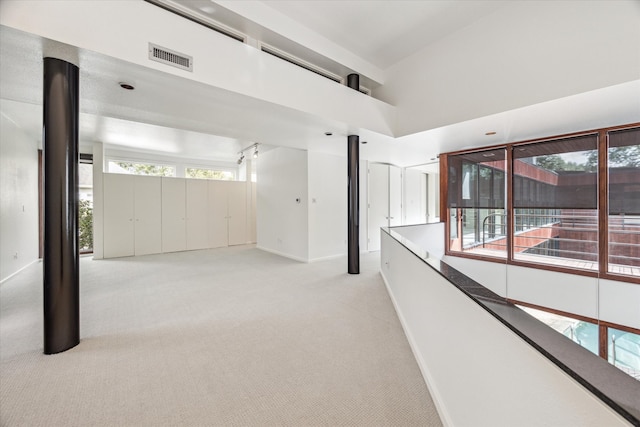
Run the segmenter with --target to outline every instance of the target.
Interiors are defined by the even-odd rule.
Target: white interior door
[[[162,252],[169,252],[182,251],[186,250],[186,192],[185,179],[181,178],[176,178],[162,177]]]
[[[228,219],[227,186],[225,181],[208,181],[208,206],[207,210],[208,214],[208,244],[210,248],[225,247],[229,245],[228,234]]]
[[[161,214],[162,210],[162,182],[160,177],[136,176],[134,178],[135,199],[134,203],[135,223],[135,255],[141,255],[158,253],[162,252],[162,218]]]
[[[406,169],[404,175],[404,196],[403,211],[404,225],[417,224],[421,224],[426,223],[426,204],[427,198],[426,175],[424,172],[414,169]]]
[[[118,174],[104,174],[103,178],[104,222],[103,254],[105,258],[128,256],[134,255],[134,177],[130,175]]]
[[[368,240],[367,250],[374,251],[380,250],[380,227],[385,227],[389,225],[389,166],[375,163],[368,164]]]
[[[403,224],[402,219],[402,169],[395,166],[389,166],[389,226],[398,226]]]
[[[208,199],[208,180],[186,179],[186,238],[188,250],[204,249],[209,247],[208,218],[207,219]]]
[[[238,245],[248,243],[247,232],[247,187],[246,182],[239,182],[226,182],[229,184],[227,196],[228,196],[228,221],[229,245]]]

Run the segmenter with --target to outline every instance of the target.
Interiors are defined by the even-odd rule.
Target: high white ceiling
[[[87,51],[80,51],[81,85],[81,139],[86,145],[98,140],[112,149],[148,152],[169,156],[235,163],[239,150],[256,142],[264,143],[263,149],[278,145],[344,155],[346,136],[350,131],[345,125],[285,108]],[[383,68],[418,49],[491,13],[508,2],[494,1],[381,1],[276,1],[258,2],[292,19],[377,66]],[[638,121],[640,81],[475,120],[396,139],[365,131],[360,132],[361,139],[369,142],[361,147],[362,159],[393,163],[404,166],[433,161],[440,152],[555,134],[625,122]],[[35,140],[40,141],[42,124],[42,55],[52,42],[2,26],[0,36],[0,108],[2,113],[18,124]],[[288,43],[304,56],[304,48],[253,22],[248,21],[208,0],[179,0],[184,7],[202,14],[213,15],[224,24],[272,43]],[[135,84],[135,91],[125,91],[116,84],[123,81]],[[498,130],[497,136],[483,137],[488,130]],[[596,107],[603,104],[612,106],[607,112]],[[332,131],[334,136],[324,136],[325,131]]]
[[[265,4],[336,43],[376,66],[385,69],[429,44],[457,31],[488,14],[505,5],[505,1],[485,1],[481,0],[469,1],[434,0],[425,1],[407,0],[384,1],[342,0],[291,1],[269,0]]]

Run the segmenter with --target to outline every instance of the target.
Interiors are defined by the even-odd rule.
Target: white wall
[[[0,257],[0,281],[4,280],[38,259],[38,152],[38,143],[34,140],[30,140],[20,128],[3,114],[0,114],[1,118],[0,127]]]
[[[436,222],[440,221],[440,192],[439,194],[440,182],[439,184],[440,175],[435,173],[429,173],[427,178],[428,200],[427,204],[428,216],[428,223]]]
[[[507,298],[507,267],[506,263],[501,263],[487,262],[479,260],[452,256],[444,256],[443,259],[445,262],[493,292],[504,298]],[[531,285],[527,280],[525,287]]]
[[[442,259],[444,252],[444,240],[442,237],[444,234],[444,223],[433,223],[429,224],[411,225],[393,228],[393,231],[399,234],[426,251],[429,255],[429,257],[436,259]]]
[[[631,283],[627,283],[603,279],[599,279],[599,318],[608,322],[630,326],[640,330],[640,285]]]
[[[567,312],[578,314],[592,318],[598,318],[598,278],[581,276],[539,269],[507,265],[507,297],[516,300],[526,302]]]
[[[261,249],[306,262],[309,258],[308,194],[308,155],[306,151],[280,147],[268,151],[261,154],[258,166],[257,197],[257,247]]]
[[[196,81],[265,102],[264,107],[272,110],[274,104],[370,130],[392,136],[395,124],[395,107],[360,93],[267,54],[143,1],[16,1],[0,1],[0,24],[67,44]],[[148,42],[191,55],[194,65],[193,73],[187,73],[174,67],[148,60]]]
[[[399,136],[413,133],[605,87],[639,79],[640,71],[640,1],[518,1],[509,5],[455,33],[436,42],[388,69],[385,84],[375,91],[376,96],[397,107]]]
[[[347,250],[347,230],[348,224],[347,201],[347,158],[343,157],[309,151],[308,156],[309,226],[309,261],[346,254]]]
[[[636,284],[551,271],[534,268],[510,265],[452,256],[445,256],[442,260],[500,296],[557,310],[636,328],[640,328],[640,287]],[[420,237],[410,236],[418,241]]]
[[[464,294],[387,234],[382,233],[381,272],[416,358],[444,424],[452,426],[602,426],[629,425],[622,418]]]
[[[368,240],[368,208],[367,210],[368,197],[367,197],[369,189],[367,168],[369,163],[365,160],[360,160],[359,167],[359,193],[360,205],[359,209],[360,213],[359,224],[359,229],[360,237],[359,246],[360,252],[367,252]]]
[[[103,182],[104,160],[104,147],[102,143],[97,142],[92,144],[93,162],[93,249],[93,259],[103,259],[104,253],[103,249],[104,239],[104,223]]]

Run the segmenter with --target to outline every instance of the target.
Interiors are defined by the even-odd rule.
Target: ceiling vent
[[[151,43],[149,43],[149,59],[165,64],[173,66],[191,72],[193,71],[193,61],[192,57]]]

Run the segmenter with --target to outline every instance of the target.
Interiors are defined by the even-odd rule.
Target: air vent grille
[[[160,46],[149,43],[149,59],[165,64],[174,66],[181,69],[192,72],[193,70],[193,61],[192,57]]]

